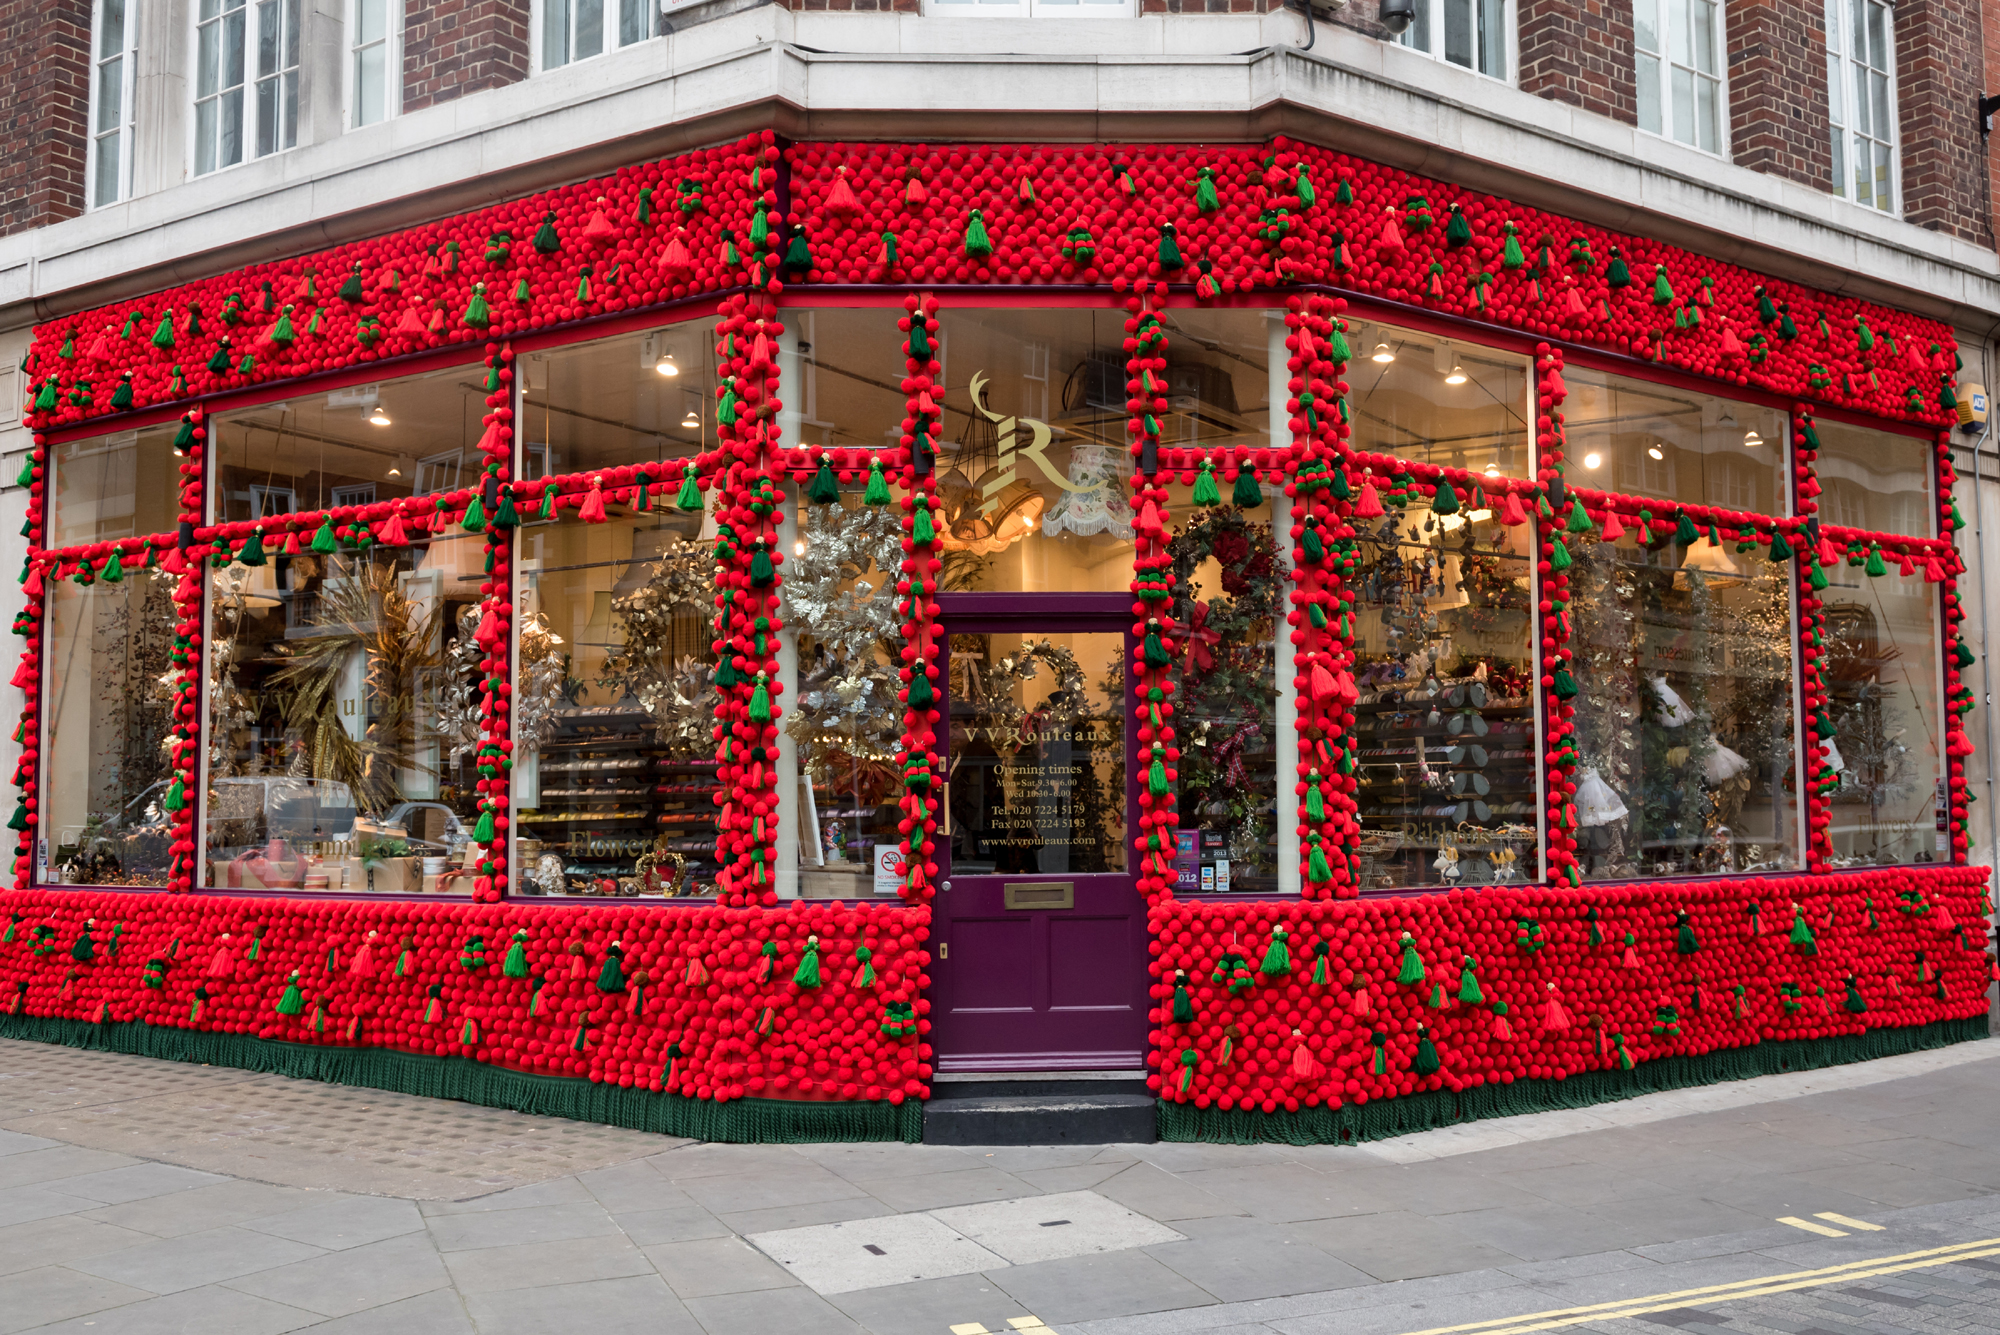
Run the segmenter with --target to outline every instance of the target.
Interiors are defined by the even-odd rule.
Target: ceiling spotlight
[[[1454,363],[1450,371],[1445,377],[1444,383],[1454,386],[1461,385],[1467,382],[1468,377],[1460,365]]]
[[[1372,361],[1379,364],[1389,364],[1395,360],[1395,355],[1386,342],[1378,342],[1371,356]]]
[[[1489,463],[1484,470],[1484,475],[1490,477],[1496,477],[1500,475],[1500,467],[1497,463]]]
[[[381,405],[377,404],[371,411],[367,419],[370,424],[379,427],[386,427],[392,425],[391,420],[386,411]]]
[[[1597,452],[1590,452],[1584,456],[1584,463],[1587,469],[1596,470],[1602,465],[1602,455]]]
[[[680,369],[670,352],[663,352],[655,363],[654,369],[662,377],[677,377],[680,373]]]
[[[806,544],[803,539],[794,542],[794,555],[802,557],[805,553],[806,549]]]
[[[1744,448],[1756,448],[1764,442],[1758,432],[1753,428],[1746,432],[1743,442]]]
[[[1664,456],[1663,452],[1658,443],[1648,446],[1647,453],[1650,458],[1657,461],[1663,460]]]
[[[693,409],[689,409],[681,425],[682,429],[691,430],[698,429],[701,425],[700,420]]]
[[[399,478],[404,476],[406,469],[414,469],[414,462],[408,455],[397,455],[391,462],[387,470],[387,477]]]

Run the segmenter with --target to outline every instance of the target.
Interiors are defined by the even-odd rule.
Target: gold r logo
[[[982,514],[989,516],[997,506],[1000,494],[1015,481],[1018,457],[1029,458],[1050,481],[1066,491],[1084,493],[1100,490],[1105,484],[1101,481],[1087,486],[1077,486],[1057,470],[1046,457],[1045,451],[1052,442],[1053,434],[1049,425],[1037,419],[1003,415],[987,407],[984,394],[988,379],[982,371],[972,375],[969,387],[972,404],[982,415],[995,424],[998,437],[998,460],[994,472],[982,487]],[[1025,445],[1018,444],[1018,430],[1024,427],[1028,430],[1029,442]]]

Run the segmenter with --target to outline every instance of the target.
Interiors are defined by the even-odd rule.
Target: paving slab
[[[0,1332],[6,1335],[148,1299],[153,1294],[59,1265],[46,1265],[10,1273],[4,1283],[5,1302],[0,1304]]]
[[[897,1215],[751,1235],[747,1240],[816,1293],[827,1295],[976,1273],[1005,1266],[1009,1261],[929,1213]],[[714,1244],[681,1244],[687,1249]]]
[[[437,1250],[422,1236],[404,1236],[370,1243],[242,1276],[224,1283],[226,1287],[331,1317],[343,1316],[448,1287],[452,1281]]]
[[[72,1262],[71,1267],[157,1294],[169,1294],[220,1282],[322,1254],[321,1249],[237,1227],[223,1227],[167,1239],[153,1240]]]
[[[586,1332],[590,1335],[702,1335],[702,1327],[658,1276],[647,1275],[556,1285],[524,1291],[474,1295],[466,1300],[466,1308],[481,1335],[544,1335],[548,1332]],[[407,1335],[430,1335],[430,1331],[412,1330]]]

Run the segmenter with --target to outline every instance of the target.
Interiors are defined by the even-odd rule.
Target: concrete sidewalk
[[[1801,1332],[2000,1331],[1989,1311],[2000,1263],[2000,1147],[1992,1146],[2000,1045],[1983,1042],[1811,1074],[1779,1076],[1347,1147],[1139,1146],[969,1149],[909,1145],[721,1146],[250,1073],[0,1041],[0,1332],[285,1332],[705,1332],[721,1335],[863,1330],[889,1335],[1052,1328],[1074,1335],[1172,1335],[1177,1332],[1387,1335],[1481,1322],[1468,1335],[1520,1330]]]

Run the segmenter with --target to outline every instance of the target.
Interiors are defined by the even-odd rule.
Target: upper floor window
[[[1397,39],[1401,44],[1443,60],[1495,78],[1508,78],[1506,0],[1416,0],[1414,21]]]
[[[258,157],[296,146],[300,52],[301,0],[200,0],[196,25],[195,170],[198,175],[236,164],[247,156]]]
[[[391,0],[352,0],[352,15],[347,30],[349,38],[349,124],[356,129],[385,120],[398,111],[400,83],[397,54],[402,5]]]
[[[654,35],[654,10],[658,0],[541,0],[540,45],[540,69],[551,69],[642,41]]]
[[[1867,206],[1890,212],[1897,208],[1894,166],[1897,130],[1892,7],[1881,0],[1826,0],[1826,30],[1833,192]]]
[[[135,63],[133,56],[136,25],[128,11],[128,0],[99,0],[94,25],[95,41],[90,180],[90,202],[93,207],[114,202],[126,194],[130,173],[130,144],[132,124],[131,82]]]
[[[930,0],[926,11],[934,16],[965,17],[1060,17],[1107,18],[1128,16],[1138,12],[1130,0]]]
[[[1723,151],[1722,127],[1724,99],[1719,48],[1723,26],[1720,5],[1713,0],[1634,0],[1635,65],[1639,123],[1643,129],[1714,154]]]

